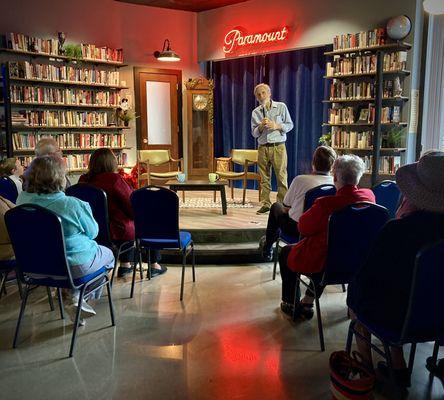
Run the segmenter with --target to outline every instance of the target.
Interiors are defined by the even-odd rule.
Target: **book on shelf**
[[[57,88],[37,86],[17,85],[11,85],[10,92],[12,102],[29,103],[42,103],[58,105],[79,105],[117,107],[120,102],[120,96],[119,92],[114,91],[82,89],[76,88]]]
[[[376,109],[374,104],[368,104],[367,106],[361,107],[350,107],[352,106],[333,108],[329,109],[329,124],[351,124],[355,123],[362,124],[373,124],[375,120]],[[381,123],[399,123],[401,114],[401,106],[386,106],[381,108]]]
[[[341,50],[374,46],[378,46],[386,44],[386,32],[385,28],[376,28],[368,31],[362,31],[354,34],[349,33],[338,35],[333,38],[333,50]]]
[[[107,127],[109,118],[107,112],[103,111],[93,111],[49,110],[40,110],[38,111],[30,110],[15,111],[15,115],[20,114],[20,118],[16,119],[12,118],[12,125],[23,125],[31,127]]]
[[[331,134],[331,143],[333,148],[350,149],[371,149],[373,141],[373,131],[365,131],[361,132],[353,131],[337,130],[333,130]]]
[[[84,59],[89,59],[98,60],[119,62],[123,62],[123,49],[113,49],[106,46],[99,47],[93,44],[81,44],[82,55]]]
[[[381,156],[380,159],[379,174],[387,174],[394,175],[401,166],[401,156]],[[361,158],[363,158],[366,168],[366,172],[371,172],[371,169],[373,156],[365,156]]]

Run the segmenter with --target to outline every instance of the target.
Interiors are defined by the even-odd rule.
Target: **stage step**
[[[258,243],[260,240],[247,242],[237,243],[228,242],[222,243],[195,243],[195,250],[196,264],[229,264],[252,263],[259,263],[264,262],[262,258]],[[179,264],[182,262],[180,254],[176,251],[168,250],[164,250],[162,253],[162,263],[168,264],[169,263]],[[188,258],[188,263],[192,262],[190,255]]]

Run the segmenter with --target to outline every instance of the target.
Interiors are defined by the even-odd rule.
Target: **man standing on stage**
[[[268,212],[271,206],[270,196],[271,186],[271,167],[273,167],[276,176],[278,188],[277,201],[282,203],[285,195],[288,189],[287,180],[287,154],[285,145],[286,137],[286,133],[293,129],[293,123],[287,108],[283,102],[272,101],[270,88],[267,84],[261,83],[256,86],[254,90],[254,94],[260,105],[253,110],[251,119],[252,133],[253,137],[258,138],[258,163],[259,173],[261,177],[261,188],[260,197],[261,207],[256,213],[261,214]]]

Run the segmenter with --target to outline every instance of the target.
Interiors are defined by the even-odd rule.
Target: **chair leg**
[[[113,304],[111,294],[111,283],[108,277],[105,277],[106,281],[107,279],[106,288],[107,286],[108,299],[110,311],[111,322],[112,326],[115,326],[115,320]]]
[[[120,249],[121,251],[120,247],[117,252],[113,252],[115,257],[114,266],[111,277],[111,285],[112,287],[113,283],[117,267],[119,256],[120,258]]]
[[[196,280],[195,277],[195,258],[194,247],[194,243],[191,244],[192,248],[191,252],[192,260],[192,272],[193,282],[197,281]]]
[[[16,278],[19,294],[19,295],[22,300],[23,296],[23,291],[22,284],[19,277],[18,278],[18,274]]]
[[[54,311],[54,305],[51,291],[50,287],[47,286],[46,288],[47,290],[47,294],[50,307],[51,311]]]
[[[152,250],[148,249],[148,254],[147,263],[148,267],[147,274],[148,279],[150,280],[152,276],[151,265],[151,251]],[[142,278],[143,280],[143,275]],[[142,270],[141,271],[142,273]]]
[[[182,200],[184,204],[185,202],[185,192],[183,189],[182,194]]]
[[[213,202],[216,202],[216,191],[214,191],[213,194]]]
[[[234,200],[234,181],[230,181],[231,189],[231,199]]]
[[[415,356],[417,343],[412,343],[411,345],[409,359],[408,366],[408,368],[410,375],[412,372]]]
[[[81,312],[81,308],[83,303],[83,299],[85,290],[85,286],[83,286],[80,291],[79,299],[77,307],[76,316],[74,324],[73,332],[72,336],[70,349],[69,353],[69,357],[72,357],[73,355],[74,348],[76,343],[77,331],[79,324]]]
[[[183,299],[184,283],[185,273],[186,257],[185,253],[183,253],[182,262],[182,267],[181,280],[180,297],[180,301],[184,300]]]
[[[0,298],[2,297],[2,293],[4,292],[6,296],[6,289],[5,285],[6,281],[7,273],[3,273],[5,274],[0,274],[1,278],[0,285]]]
[[[141,251],[138,241],[136,244],[136,250],[138,258],[138,261],[134,263],[133,264],[133,271],[131,287],[130,294],[130,298],[133,298],[135,284],[135,280],[137,271],[137,267],[139,263],[142,264],[142,260]]]
[[[439,343],[437,340],[434,345],[432,356],[432,365],[435,366],[436,366],[437,359],[439,351]]]
[[[242,205],[245,205],[246,195],[247,186],[247,182],[245,178],[243,181],[243,196]]]
[[[323,331],[322,321],[320,309],[319,298],[318,298],[315,293],[315,299],[317,318],[319,334],[320,345],[322,353],[324,350],[325,352],[325,347]]]
[[[346,288],[345,284],[342,284],[342,290],[344,294],[346,292]]]
[[[279,253],[279,247],[280,239],[278,238],[275,245],[275,250],[273,255],[274,261],[273,272],[272,276],[272,280],[275,280],[276,276],[277,265],[278,261]]]
[[[18,347],[16,345],[20,327],[22,318],[24,313],[29,293],[29,285],[27,284],[25,288],[24,296],[22,300],[21,305],[20,311],[17,323],[14,337],[13,342],[13,348],[14,348]]]
[[[347,336],[346,349],[347,354],[350,354],[351,352],[352,343],[354,331],[355,323],[356,325],[356,320],[352,320],[349,325],[348,334]]]
[[[64,319],[64,308],[62,298],[62,290],[61,288],[57,288],[58,301],[59,307],[61,318],[62,319]]]

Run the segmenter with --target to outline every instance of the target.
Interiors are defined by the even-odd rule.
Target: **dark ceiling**
[[[248,0],[183,0],[114,0],[116,1],[128,3],[144,5],[148,6],[165,8],[181,10],[197,12],[209,10],[243,2]]]

